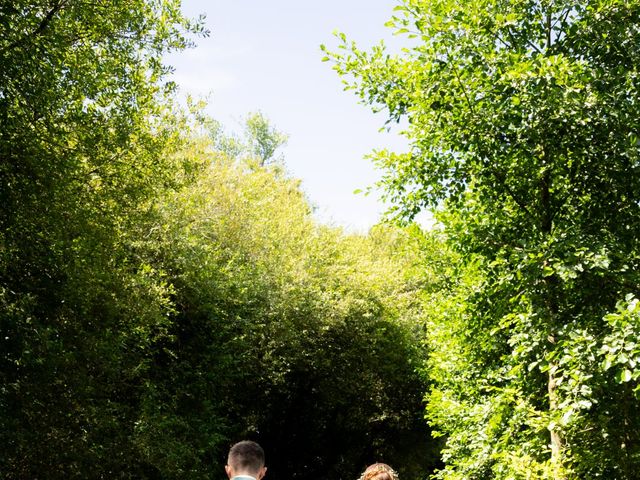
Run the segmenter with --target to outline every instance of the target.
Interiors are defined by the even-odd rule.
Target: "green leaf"
[[[616,380],[620,383],[625,383],[630,381],[633,377],[632,373],[631,371],[627,369],[622,369],[624,370],[619,371],[616,376]]]

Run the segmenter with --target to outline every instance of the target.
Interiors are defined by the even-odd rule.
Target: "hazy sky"
[[[359,103],[353,92],[344,92],[340,79],[328,63],[321,62],[320,43],[335,47],[338,43],[331,32],[338,29],[363,46],[369,46],[384,38],[386,42],[398,41],[383,25],[391,16],[396,0],[331,0],[315,1],[293,0],[182,0],[187,15],[206,14],[211,37],[197,40],[198,47],[169,57],[168,62],[176,67],[175,79],[184,91],[197,95],[210,95],[209,113],[230,130],[240,131],[245,116],[250,112],[259,110],[269,118],[275,127],[289,135],[288,145],[282,151],[288,169],[294,177],[302,179],[302,186],[310,200],[318,209],[318,217],[323,221],[345,226],[351,230],[364,231],[376,222],[385,207],[373,196],[352,193],[373,184],[379,175],[369,160],[362,158],[376,148],[387,147],[397,150],[404,150],[406,142],[395,133],[378,133],[386,120]]]

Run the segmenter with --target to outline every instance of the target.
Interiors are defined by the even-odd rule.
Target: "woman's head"
[[[375,463],[366,468],[359,480],[398,480],[398,476],[396,472],[388,465],[383,463]]]

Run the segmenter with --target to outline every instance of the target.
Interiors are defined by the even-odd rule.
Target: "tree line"
[[[375,160],[385,173],[382,183],[396,219],[408,222],[424,208],[433,211],[440,228],[425,233],[415,226],[379,225],[363,236],[315,223],[312,208],[276,153],[285,139],[260,113],[247,117],[245,137],[230,136],[195,105],[189,111],[178,106],[162,55],[191,45],[193,36],[206,35],[201,19],[185,19],[178,2],[45,0],[36,2],[16,1],[0,6],[0,439],[0,471],[4,478],[208,478],[220,470],[229,444],[241,438],[256,438],[268,451],[271,477],[354,478],[374,457],[396,466],[404,478],[477,479],[636,479],[639,461],[640,313],[638,285],[639,169],[638,115],[640,4],[634,1],[471,2],[404,0],[397,4],[388,25],[408,40],[405,50],[390,55],[382,43],[365,52],[340,33],[341,46],[325,53],[348,87],[376,110],[386,109],[390,123],[405,121],[409,152],[376,152]]]
[[[276,150],[287,139],[259,113],[247,117],[245,136],[225,134],[223,126],[203,114],[200,106],[180,107],[162,59],[166,52],[190,46],[194,37],[207,34],[200,20],[182,16],[179,1],[6,1],[0,9],[0,476],[5,479],[108,478],[211,478],[222,473],[229,445],[242,438],[256,438],[268,450],[270,478],[355,478],[373,456],[394,459],[408,476],[418,476],[438,459],[422,417],[425,380],[418,370],[425,360],[420,344],[422,274],[419,269],[418,230],[379,226],[366,235],[350,235],[337,228],[318,224],[297,180],[290,178]]]

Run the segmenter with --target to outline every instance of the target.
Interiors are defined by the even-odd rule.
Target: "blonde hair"
[[[398,475],[389,465],[382,463],[375,463],[366,468],[358,480],[399,480]]]

